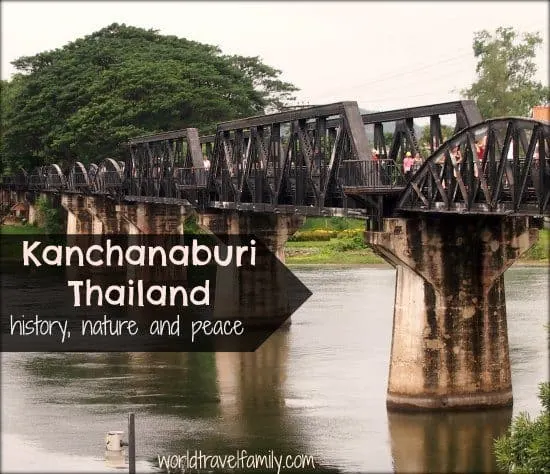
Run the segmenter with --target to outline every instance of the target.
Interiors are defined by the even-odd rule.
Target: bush
[[[58,209],[53,208],[45,197],[41,196],[37,201],[36,205],[38,213],[38,221],[42,226],[46,234],[50,235],[63,233],[63,224],[61,215]]]
[[[311,230],[321,230],[319,229],[341,231],[347,229],[355,229],[364,227],[364,221],[355,218],[333,217],[308,217],[301,229],[302,231]]]
[[[543,408],[542,413],[532,421],[527,413],[520,413],[514,420],[507,434],[497,439],[494,444],[494,449],[498,466],[506,472],[519,474],[536,473],[546,474],[550,473],[550,383],[546,382],[539,385],[539,395]]]
[[[204,234],[205,232],[204,230],[199,227],[198,222],[197,215],[193,214],[185,220],[184,225],[184,233],[187,234],[191,234],[195,235],[200,234]]]
[[[337,232],[328,230],[318,229],[319,230],[307,231],[299,231],[294,234],[289,240],[298,242],[305,241],[328,241],[332,238],[334,238],[337,236]]]
[[[363,239],[364,231],[361,227],[361,229],[348,229],[338,233],[337,236],[340,239],[353,238],[357,238],[355,237],[359,236]]]
[[[335,230],[340,231],[346,229],[348,225],[346,220],[344,218],[332,217],[330,220],[330,227]]]
[[[524,256],[524,258],[534,260],[542,260],[549,259],[550,255],[550,229],[543,229],[539,231],[539,239],[535,244]]]
[[[361,234],[354,235],[353,237],[342,238],[330,244],[330,248],[334,251],[341,252],[352,250],[359,250],[367,248],[361,231]]]

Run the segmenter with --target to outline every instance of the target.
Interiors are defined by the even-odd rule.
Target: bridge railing
[[[118,189],[122,187],[122,178],[119,172],[115,171],[102,171],[96,178],[98,183],[97,190],[99,192],[107,192],[111,189]]]
[[[207,186],[209,170],[205,169],[204,167],[200,168],[196,167],[187,167],[183,168],[176,168],[174,174],[175,184],[178,189],[203,188]]]
[[[339,173],[339,181],[344,188],[354,187],[359,188],[365,188],[375,190],[384,190],[396,188],[403,188],[406,184],[406,180],[399,165],[393,160],[389,159],[383,159],[379,160],[349,160],[343,161]]]
[[[83,172],[75,172],[70,175],[70,179],[68,181],[68,189],[72,191],[79,191],[84,189],[88,189],[90,186],[88,182],[88,176]]]
[[[29,175],[28,180],[28,184],[29,190],[34,191],[40,191],[45,189],[46,187],[46,179],[44,175],[39,173],[33,173]]]
[[[51,190],[63,190],[66,186],[65,187],[66,184],[63,176],[53,175],[48,175],[45,184],[46,189]]]
[[[0,179],[1,184],[4,189],[17,190],[23,190],[27,189],[28,184],[26,175],[17,174],[12,176],[2,176]]]

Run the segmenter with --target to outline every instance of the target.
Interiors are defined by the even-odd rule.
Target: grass
[[[45,232],[42,228],[32,225],[0,225],[0,233],[8,235],[31,235],[42,234]]]
[[[333,248],[340,239],[332,239],[328,241],[300,242],[288,242],[285,251],[287,264],[380,264],[385,262],[381,258],[374,254],[372,250],[368,248],[354,249],[343,251],[339,251]]]
[[[550,229],[542,229],[539,233],[539,238],[536,244],[523,256],[521,260],[537,261],[544,262],[548,262],[550,257]]]
[[[330,218],[318,217],[308,217],[300,229],[301,231],[322,230],[333,230],[340,231],[348,229],[360,229],[364,228],[364,220],[359,219],[334,217]]]

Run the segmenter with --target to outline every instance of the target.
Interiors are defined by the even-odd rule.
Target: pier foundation
[[[483,217],[454,216],[397,218],[385,220],[383,232],[365,232],[366,242],[397,270],[395,301],[387,401],[388,409],[470,409],[513,405],[507,331],[503,272],[537,241],[538,230],[529,227],[529,218],[517,217]]]

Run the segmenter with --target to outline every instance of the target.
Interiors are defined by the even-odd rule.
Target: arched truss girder
[[[511,117],[488,120],[463,130],[444,143],[420,168],[401,195],[396,210],[401,211],[520,215],[550,215],[550,123],[524,118]]]
[[[66,188],[66,179],[64,174],[61,168],[58,164],[52,164],[45,167],[44,173],[45,177],[45,183],[46,189],[53,191],[60,191]]]
[[[67,186],[69,190],[74,191],[88,192],[90,189],[91,182],[86,168],[83,163],[78,161],[73,164],[70,170],[69,175],[67,181]]]
[[[97,164],[93,163],[88,166],[87,170],[87,174],[90,185],[93,189],[94,188],[95,178],[97,174],[99,167]]]
[[[123,168],[120,163],[111,158],[105,158],[99,165],[94,177],[94,191],[103,194],[118,194],[122,191],[123,179],[124,177]]]

